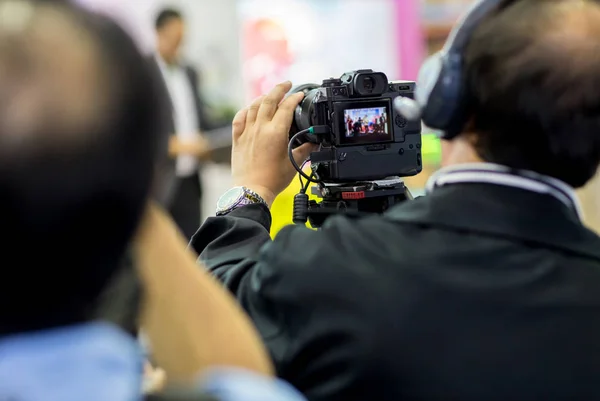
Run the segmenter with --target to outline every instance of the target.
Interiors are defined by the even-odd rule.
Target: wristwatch
[[[240,207],[252,204],[262,203],[266,205],[266,201],[258,194],[245,187],[234,187],[221,196],[217,203],[216,216],[223,216]]]

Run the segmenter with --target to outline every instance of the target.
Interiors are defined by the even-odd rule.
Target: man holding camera
[[[583,225],[574,189],[584,186],[594,175],[600,162],[600,99],[596,89],[600,84],[600,4],[582,1],[482,1],[475,7],[433,69],[433,88],[424,83],[420,101],[430,96],[446,99],[445,108],[460,106],[447,121],[427,108],[422,115],[447,131],[443,136],[444,168],[430,179],[426,196],[394,206],[384,214],[359,219],[337,216],[329,218],[319,232],[300,226],[285,227],[274,240],[269,239],[270,205],[296,174],[287,156],[288,132],[302,95],[292,95],[283,100],[292,85],[284,83],[240,112],[234,120],[232,170],[236,187],[220,199],[217,216],[208,220],[191,242],[212,273],[234,293],[260,331],[280,374],[313,400],[535,400],[600,399],[600,239]],[[312,145],[306,144],[295,151],[298,164],[308,155]]]

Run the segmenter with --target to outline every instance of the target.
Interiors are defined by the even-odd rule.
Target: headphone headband
[[[455,50],[464,51],[474,31],[483,19],[499,8],[505,0],[478,0],[469,7],[466,12],[462,15],[454,26],[449,35],[442,51],[446,53]]]
[[[415,96],[415,100],[399,99],[394,103],[398,112],[410,120],[420,117],[425,125],[439,131],[443,139],[451,139],[457,136],[463,129],[468,117],[468,109],[469,95],[465,83],[464,58],[464,52],[474,31],[485,18],[493,12],[516,0],[477,0],[459,20],[452,30],[442,50],[434,54],[426,60],[421,68],[417,82]]]

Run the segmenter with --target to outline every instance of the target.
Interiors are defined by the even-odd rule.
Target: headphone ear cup
[[[436,53],[425,60],[420,70],[415,89],[414,99],[399,97],[395,100],[394,105],[397,111],[403,116],[409,120],[413,121],[420,120],[426,112],[432,92],[438,82],[442,67],[442,58],[440,54]]]
[[[427,67],[430,72],[424,70],[424,75],[423,79],[425,84],[422,90],[426,92],[418,96],[426,97],[426,104],[423,109],[422,118],[424,124],[428,127],[437,130],[444,131],[444,137],[452,137],[458,134],[462,130],[465,98],[464,100],[462,76],[462,57],[458,55],[440,54],[435,62],[433,60],[431,66]]]
[[[415,92],[415,99],[419,104],[423,110],[425,110],[429,101],[430,96],[438,81],[442,70],[442,55],[438,52],[427,58],[420,69],[418,76]]]
[[[506,0],[479,0],[474,2],[466,14],[453,29],[443,49],[426,60],[420,71],[415,92],[415,98],[421,106],[421,114],[422,122],[428,127],[443,132],[444,139],[452,139],[461,133],[467,120],[469,98],[464,80],[465,69],[463,55],[465,49],[474,30],[484,18],[500,6],[506,5]]]

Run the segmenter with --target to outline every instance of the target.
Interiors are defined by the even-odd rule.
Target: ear
[[[478,135],[476,132],[474,119],[472,116],[468,121],[463,131],[459,136],[463,141],[467,142],[471,146],[476,148],[478,140]]]

